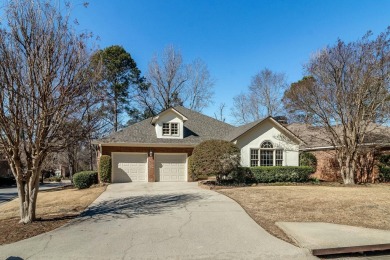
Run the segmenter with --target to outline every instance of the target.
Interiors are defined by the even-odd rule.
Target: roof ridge
[[[173,107],[175,109],[179,107],[180,108],[182,108],[191,112],[191,113],[195,113],[213,120],[235,128],[238,128],[235,126],[225,122],[212,117],[202,113],[185,107],[181,105]],[[184,112],[183,114],[185,114]]]

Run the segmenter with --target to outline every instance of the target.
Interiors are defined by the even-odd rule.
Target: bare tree
[[[225,103],[221,103],[219,106],[218,110],[215,114],[214,112],[214,118],[220,121],[224,122],[226,121],[226,117],[224,115],[224,110],[226,106],[226,104]]]
[[[260,113],[260,106],[256,98],[250,95],[245,93],[241,93],[233,98],[233,106],[231,110],[231,115],[235,118],[236,124],[246,124],[260,119],[265,116],[264,115]]]
[[[65,140],[64,133],[70,130],[65,127],[68,120],[81,122],[84,116],[85,100],[89,100],[91,76],[87,70],[89,58],[87,47],[85,41],[90,36],[86,34],[76,35],[69,23],[69,15],[61,15],[48,1],[30,0],[16,0],[8,2],[5,11],[5,20],[8,25],[0,29],[0,146],[4,146],[4,151],[16,180],[20,202],[20,222],[25,223],[32,222],[36,217],[35,213],[39,183],[39,176],[45,159],[49,153],[63,148]]]
[[[182,57],[181,53],[172,46],[167,46],[161,56],[154,56],[149,64],[149,68],[146,77],[148,88],[140,89],[137,96],[137,100],[143,110],[147,110],[155,114],[170,107],[178,105],[183,105],[191,109],[199,111],[208,106],[211,102],[213,94],[212,90],[214,82],[210,76],[209,72],[205,63],[199,59],[190,64],[185,64]]]
[[[188,103],[188,108],[200,112],[210,104],[212,103],[214,93],[213,91],[214,81],[211,77],[206,64],[200,59],[197,59],[188,66],[187,71],[188,80],[186,97],[185,95],[184,100],[184,104]]]
[[[315,125],[322,126],[326,133],[329,141],[335,149],[342,177],[345,184],[355,184],[358,160],[365,141],[368,137],[368,133],[376,127],[389,121],[389,109],[390,97],[389,93],[390,73],[390,28],[386,32],[382,33],[375,39],[371,39],[371,33],[367,33],[363,38],[355,42],[347,43],[340,40],[334,45],[325,48],[318,52],[308,63],[305,67],[307,72],[311,76],[291,85],[290,89],[285,93],[284,101],[286,106],[297,113],[310,114]]]
[[[247,123],[268,116],[276,116],[283,112],[283,105],[281,101],[284,92],[287,86],[285,73],[277,73],[265,68],[253,77],[247,94],[241,94],[234,98],[234,105],[232,111],[232,115],[238,123]]]

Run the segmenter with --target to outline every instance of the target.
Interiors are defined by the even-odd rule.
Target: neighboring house
[[[320,127],[311,126],[306,124],[293,123],[286,127],[293,132],[306,143],[300,146],[300,151],[305,152],[309,152],[315,155],[317,160],[317,166],[316,171],[313,176],[319,179],[327,181],[335,181],[341,178],[334,148],[329,139],[324,129]],[[357,177],[361,176],[362,171],[371,171],[367,174],[373,179],[368,181],[374,181],[377,177],[376,158],[379,154],[390,153],[390,129],[389,127],[372,124],[369,128],[364,141],[363,146],[367,152],[362,158],[361,156],[358,166],[362,166],[357,169]]]
[[[0,177],[11,177],[12,175],[11,169],[10,168],[8,162],[5,157],[1,152],[0,155]]]
[[[164,111],[157,115],[130,126],[94,142],[100,146],[100,155],[109,155],[112,159],[112,182],[144,182],[167,181],[188,181],[187,170],[187,161],[195,146],[205,140],[218,139],[230,141],[236,144],[241,149],[241,166],[299,166],[299,146],[303,141],[284,126],[271,117],[266,118],[240,127],[236,127],[194,111],[178,106]]]

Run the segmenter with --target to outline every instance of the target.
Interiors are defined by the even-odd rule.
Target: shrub
[[[240,159],[240,152],[239,148],[232,143],[227,141],[221,140],[209,140],[201,143],[195,147],[193,152],[191,166],[192,164],[192,174],[196,180],[201,175],[211,176],[215,175],[218,183],[221,179],[239,167]]]
[[[255,183],[256,181],[256,180],[251,170],[247,167],[240,167],[235,170],[234,170],[228,175],[228,179],[232,180],[235,183],[241,184],[246,183],[244,184]]]
[[[315,169],[317,165],[317,159],[314,154],[307,152],[302,152],[299,157],[300,161],[300,166],[306,166],[313,167]]]
[[[390,167],[384,166],[380,166],[379,169],[379,181],[382,182],[390,182]]]
[[[102,155],[100,158],[99,165],[99,169],[100,181],[106,183],[110,183],[111,181],[111,157],[107,155]]]
[[[312,167],[306,166],[265,166],[263,167],[251,167],[250,169],[254,176],[257,182],[261,183],[284,182],[307,182],[309,179],[309,175],[315,171]]]
[[[83,171],[75,174],[73,177],[74,186],[79,189],[82,189],[87,188],[94,184],[97,184],[98,182],[98,173],[95,171]]]
[[[192,158],[194,157],[190,156],[188,158],[188,167],[187,171],[188,169],[187,175],[188,173],[188,181],[195,181],[198,179],[194,176],[193,169],[193,165]]]
[[[390,154],[384,154],[379,156],[379,160],[380,164],[384,165],[382,166],[390,167]]]
[[[59,176],[53,176],[46,179],[49,181],[52,182],[61,182],[61,177]]]

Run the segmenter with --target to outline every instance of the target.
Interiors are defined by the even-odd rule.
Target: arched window
[[[269,141],[265,141],[261,144],[261,148],[268,149],[272,149],[273,148],[273,144]]]
[[[267,140],[263,142],[262,142],[260,146],[260,150],[259,148],[255,149],[251,149],[250,161],[250,165],[251,167],[258,166],[282,166],[283,164],[283,149],[278,148],[274,148],[274,146],[272,142]]]

